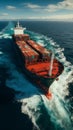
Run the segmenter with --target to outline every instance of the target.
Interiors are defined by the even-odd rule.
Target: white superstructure
[[[26,28],[21,27],[19,23],[19,22],[18,20],[16,27],[14,29],[14,34],[16,35],[20,34],[24,34],[24,30],[26,30]]]

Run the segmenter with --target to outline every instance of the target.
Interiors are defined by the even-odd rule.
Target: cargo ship
[[[50,99],[52,95],[49,91],[49,88],[52,83],[56,80],[59,80],[59,74],[60,76],[64,69],[64,67],[55,57],[52,51],[48,50],[44,47],[32,40],[28,34],[25,34],[25,32],[26,28],[21,27],[18,21],[17,24],[14,29],[13,39],[14,41],[18,46],[22,53],[22,54],[24,61],[24,67],[25,73],[28,78],[29,79],[36,84],[37,87],[43,91],[43,92],[46,96],[46,97]]]

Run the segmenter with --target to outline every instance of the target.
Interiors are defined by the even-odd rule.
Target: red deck
[[[57,62],[54,60],[52,72],[52,74],[53,75],[49,76],[50,64],[50,62],[39,62],[35,64],[31,65],[29,65],[28,64],[27,69],[32,72],[38,74],[36,75],[42,76],[46,78],[56,78],[59,74],[60,76],[60,73],[59,64],[60,66],[59,62]]]
[[[17,44],[21,50],[23,54],[25,59],[25,63],[26,69],[35,74],[39,76],[41,76],[45,78],[55,78],[59,76],[62,72],[63,67],[62,67],[60,62],[57,61],[59,60],[54,59],[53,64],[51,76],[49,74],[51,62],[51,52],[49,51],[45,48],[40,45],[39,45],[35,42],[34,41],[29,39],[29,36],[25,34],[26,35],[18,35],[14,36],[15,39]],[[27,37],[27,41],[25,40]],[[42,57],[39,56],[41,55]]]

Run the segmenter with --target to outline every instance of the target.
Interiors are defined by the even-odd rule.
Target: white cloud
[[[10,10],[16,9],[16,7],[14,6],[9,5],[5,7]]]
[[[3,13],[0,15],[4,16],[8,16],[8,13]]]
[[[58,2],[55,6],[55,4],[48,5],[46,9],[47,11],[52,12],[62,9],[73,10],[73,0],[65,0],[62,2]]]
[[[31,9],[38,9],[42,7],[36,4],[26,3],[25,2],[24,6]]]
[[[33,10],[38,10],[38,11],[42,9],[43,11],[54,12],[58,10],[66,9],[69,10],[73,10],[73,0],[64,0],[61,2],[56,3],[58,4],[50,4],[46,6],[41,6],[36,4],[28,3],[24,3],[24,5],[26,8],[35,9]]]

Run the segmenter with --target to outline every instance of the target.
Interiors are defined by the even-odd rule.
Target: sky
[[[7,19],[13,20],[18,19],[33,20],[51,20],[55,21],[53,20],[62,21],[60,20],[69,21],[69,20],[73,21],[73,0],[1,0],[0,3],[0,20]]]

